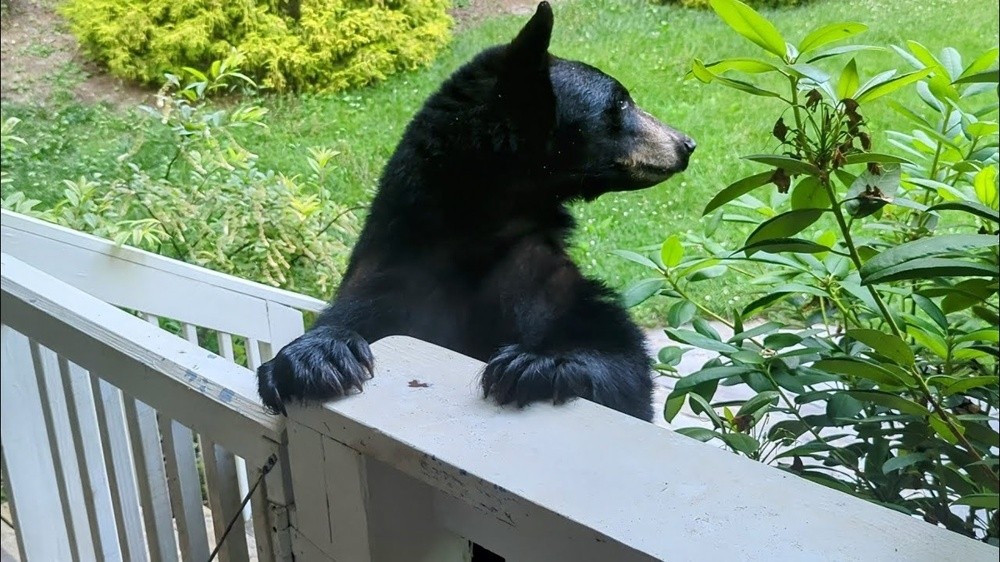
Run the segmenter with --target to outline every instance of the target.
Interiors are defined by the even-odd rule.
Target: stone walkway
[[[5,502],[0,507],[0,515],[2,515],[2,523],[0,523],[0,562],[14,562],[20,560],[19,552],[17,544],[16,531],[7,523],[13,521],[9,507],[9,504]]]

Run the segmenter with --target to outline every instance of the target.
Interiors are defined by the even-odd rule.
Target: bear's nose
[[[697,144],[693,139],[689,137],[684,137],[683,144],[689,154],[694,152],[697,146]]]

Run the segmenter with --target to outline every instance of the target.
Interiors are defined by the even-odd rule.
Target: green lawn
[[[584,60],[614,75],[630,89],[639,105],[698,140],[699,146],[688,171],[664,185],[641,192],[608,195],[575,211],[580,225],[573,252],[585,271],[619,287],[645,274],[637,267],[611,254],[614,249],[633,249],[658,243],[671,234],[698,228],[701,208],[716,191],[753,168],[738,156],[773,149],[770,131],[780,107],[762,98],[749,99],[722,87],[682,79],[694,56],[707,61],[731,55],[756,55],[756,48],[728,30],[713,13],[652,5],[643,0],[568,0],[557,3],[552,52],[560,56]],[[303,155],[307,147],[326,146],[339,150],[339,198],[351,205],[369,200],[382,167],[410,116],[452,70],[485,46],[510,39],[524,20],[523,16],[494,19],[457,35],[449,49],[428,69],[396,77],[376,87],[331,96],[265,97],[260,102],[271,110],[267,130],[246,132],[245,145],[260,154],[263,166],[288,173],[306,172]],[[812,26],[835,21],[858,21],[871,26],[859,41],[884,46],[916,39],[934,52],[951,45],[968,58],[998,44],[998,9],[995,3],[981,0],[817,0],[804,7],[765,12],[791,42],[799,40]],[[44,108],[3,104],[3,117],[17,116],[24,120],[19,133],[30,145],[4,166],[12,180],[3,190],[23,189],[49,201],[60,190],[59,180],[113,170],[112,160],[134,142],[128,118],[105,108],[73,104]],[[743,300],[749,289],[733,281],[705,282],[701,298]],[[902,60],[890,51],[868,55],[859,63],[863,78],[888,67],[906,69]],[[902,123],[886,106],[878,106],[867,114],[875,132]],[[637,316],[646,324],[655,324],[665,305],[661,298],[637,308]],[[741,232],[725,225],[715,236],[736,241]]]

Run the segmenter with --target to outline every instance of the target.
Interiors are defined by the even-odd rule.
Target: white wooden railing
[[[2,234],[2,429],[4,484],[12,502],[21,560],[205,560],[225,525],[240,512],[240,500],[272,458],[277,461],[223,545],[221,560],[447,561],[468,559],[469,539],[513,560],[698,560],[725,557],[735,560],[997,560],[994,548],[580,400],[558,408],[540,405],[517,411],[480,400],[474,380],[481,363],[417,340],[394,336],[373,344],[377,373],[364,392],[320,407],[291,407],[288,419],[265,415],[256,399],[252,369],[303,330],[301,310],[319,310],[321,302],[210,272],[3,211]]]
[[[320,311],[321,301],[237,279],[3,211],[2,248],[4,253],[2,426],[5,476],[18,520],[21,554],[37,560],[176,560],[205,561],[247,488],[247,465],[252,477],[273,453],[282,457],[283,421],[264,414],[257,402],[251,370],[303,331],[302,310]],[[223,559],[286,559],[290,550],[286,531],[291,492],[287,479],[287,458],[272,472],[226,543]],[[243,525],[253,523],[256,550],[248,547]],[[222,358],[198,349],[213,341]],[[206,498],[213,520],[207,525],[202,500]],[[159,328],[171,326],[183,340]],[[262,532],[275,526],[284,532]],[[208,492],[203,499],[202,475]]]

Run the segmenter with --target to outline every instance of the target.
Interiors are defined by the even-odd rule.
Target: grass
[[[698,140],[699,148],[685,174],[651,190],[607,196],[574,210],[580,226],[572,251],[585,272],[620,288],[647,273],[610,253],[616,249],[633,249],[657,244],[669,235],[699,228],[701,209],[716,191],[755,168],[738,156],[773,149],[770,131],[780,106],[762,98],[751,98],[721,87],[682,79],[693,57],[708,61],[728,56],[757,55],[757,48],[732,32],[711,12],[652,5],[643,0],[569,0],[555,4],[556,22],[551,51],[560,56],[583,60],[612,74],[630,89],[640,106]],[[288,173],[306,173],[303,155],[308,146],[326,146],[340,150],[337,197],[350,206],[371,198],[381,170],[411,115],[448,74],[485,46],[510,40],[525,18],[503,16],[458,34],[449,49],[429,68],[395,77],[376,87],[328,96],[268,96],[260,102],[270,109],[268,130],[248,131],[243,141],[260,155],[263,166]],[[952,45],[968,59],[997,44],[998,8],[994,3],[977,0],[897,0],[889,3],[864,0],[817,0],[800,8],[764,11],[792,43],[798,40],[812,27],[833,21],[859,21],[871,27],[859,40],[869,44],[886,46],[916,39],[935,52]],[[3,115],[20,117],[24,122],[18,133],[30,146],[5,165],[14,187],[51,201],[61,191],[60,180],[113,170],[115,157],[129,149],[134,133],[128,116],[106,108],[73,104],[48,107],[4,104]],[[706,300],[744,302],[753,291],[738,278],[704,282],[697,296]],[[905,68],[903,60],[889,51],[871,54],[858,62],[863,78],[886,68]],[[877,105],[867,113],[875,132],[903,124],[885,105]],[[668,302],[656,298],[634,311],[643,324],[657,325]],[[744,232],[726,225],[714,235],[729,245],[737,244]]]

